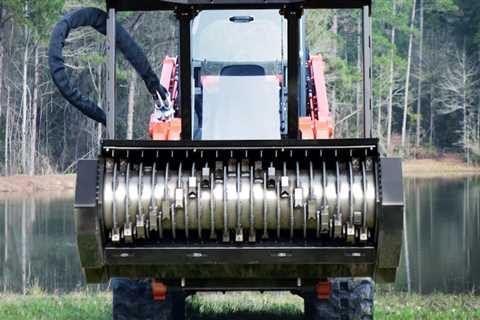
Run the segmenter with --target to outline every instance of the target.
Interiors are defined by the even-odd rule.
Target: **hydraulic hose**
[[[48,61],[52,78],[55,84],[64,98],[68,100],[71,104],[88,117],[105,125],[106,123],[106,114],[96,103],[83,95],[78,88],[74,87],[66,71],[63,50],[66,40],[71,31],[80,27],[88,26],[93,28],[101,34],[106,35],[106,28],[108,16],[106,12],[96,8],[85,8],[66,14],[63,18],[54,28],[50,42],[48,54]],[[166,100],[168,96],[167,90],[161,85],[157,75],[154,72],[143,50],[120,24],[116,22],[116,45],[143,80],[148,90],[157,101],[158,93],[162,100]]]

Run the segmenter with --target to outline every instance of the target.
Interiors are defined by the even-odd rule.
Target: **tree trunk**
[[[4,63],[4,57],[5,49],[3,43],[3,29],[4,28],[0,29],[0,117],[1,117],[3,109],[3,91],[4,85],[3,87],[4,81],[4,67],[3,69]]]
[[[383,141],[382,128],[382,96],[380,95],[378,95],[377,103],[378,105],[377,124],[377,136],[380,142],[380,145]]]
[[[433,102],[434,88],[432,83],[430,86],[430,119],[429,138],[429,142],[430,146],[433,146],[434,128],[434,104]]]
[[[421,124],[421,112],[422,92],[422,88],[423,66],[423,41],[424,19],[423,0],[419,0],[420,18],[419,16],[420,21],[419,50],[419,59],[418,74],[417,105],[416,128],[416,148],[419,148],[420,144]]]
[[[22,292],[24,296],[27,292],[27,233],[26,210],[26,201],[24,198],[22,201],[21,224],[21,264],[22,286]]]
[[[468,121],[467,116],[467,68],[466,45],[466,40],[464,37],[463,45],[462,58],[463,62],[462,67],[462,98],[463,120],[463,138],[464,150],[467,164],[470,164],[469,149],[469,140],[468,136],[469,134],[469,130],[467,122]]]
[[[410,79],[412,54],[413,36],[415,17],[416,9],[416,0],[412,0],[412,8],[410,26],[410,30],[408,50],[407,63],[407,67],[405,85],[405,97],[403,114],[402,125],[402,138],[401,142],[402,146],[402,154],[406,153],[405,152],[406,137],[407,133],[406,131],[407,123],[407,112],[409,95],[409,91]]]
[[[4,56],[5,52],[4,39],[4,23],[3,19],[4,13],[3,5],[0,4],[0,118],[2,114],[3,104],[3,100],[4,76]]]
[[[28,124],[28,75],[28,63],[29,55],[28,57],[29,47],[29,39],[28,30],[25,26],[25,39],[26,37],[23,59],[22,84],[22,114],[21,137],[21,155],[22,171],[24,174],[28,172],[27,154]]]
[[[391,49],[390,56],[389,85],[388,95],[387,114],[387,143],[386,141],[387,152],[390,153],[391,151],[391,144],[392,122],[393,96],[394,76],[394,69],[395,47],[395,43],[396,29],[395,25],[392,25],[391,33],[390,37]],[[393,0],[393,12],[394,17],[396,14],[396,0]]]
[[[10,174],[9,167],[9,152],[10,130],[10,105],[9,107],[10,101],[10,90],[11,92],[10,86],[7,86],[7,96],[5,112],[5,127],[4,148],[4,173],[6,177]]]
[[[4,249],[3,266],[4,280],[3,287],[3,291],[6,292],[8,288],[7,284],[9,279],[8,278],[7,270],[8,266],[8,256],[9,234],[8,232],[10,228],[9,223],[9,206],[9,201],[5,199],[4,204]]]
[[[135,103],[136,87],[137,78],[136,73],[135,71],[132,71],[130,77],[128,85],[128,102],[127,123],[127,140],[132,140],[133,138],[133,124]]]
[[[355,99],[356,115],[356,137],[359,138],[361,137],[361,126],[362,104],[361,98],[362,90],[362,82],[357,80],[356,85],[356,95]],[[357,27],[358,32],[357,41],[357,70],[361,75],[362,69],[362,28],[361,17],[359,17]]]
[[[31,125],[30,140],[30,152],[29,175],[35,175],[35,163],[37,136],[37,114],[39,103],[39,89],[40,75],[39,54],[38,43],[34,52],[34,85],[33,92]]]
[[[337,42],[338,24],[338,20],[337,13],[335,10],[333,13],[333,18],[331,30],[333,34],[332,53],[332,58],[334,65],[334,69],[336,69],[337,55]],[[332,85],[331,94],[331,106],[332,124],[333,122],[335,128],[335,124],[337,110],[336,91],[336,76],[335,78]],[[337,130],[334,129],[334,134],[336,138],[337,135],[335,131]],[[336,72],[335,70],[334,73]]]

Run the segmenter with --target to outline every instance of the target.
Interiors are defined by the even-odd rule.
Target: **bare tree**
[[[411,66],[412,56],[413,36],[415,19],[416,9],[416,0],[412,0],[412,7],[410,25],[410,30],[408,50],[407,59],[407,68],[405,82],[405,93],[403,114],[402,123],[402,138],[401,142],[402,150],[403,154],[405,150],[405,146],[407,131],[407,116],[409,100],[409,90],[410,82]]]
[[[419,0],[419,6],[420,14],[419,21],[420,19],[419,25],[420,23],[419,30],[420,33],[419,38],[419,49],[418,55],[419,53],[418,77],[417,100],[417,105],[416,126],[416,145],[417,149],[420,145],[421,127],[421,111],[422,95],[423,61],[423,42],[424,20],[424,6],[423,8],[424,0]]]
[[[468,58],[466,54],[466,40],[465,38],[463,46],[460,50],[456,49],[454,56],[450,59],[451,63],[446,66],[446,70],[443,74],[442,80],[439,85],[440,94],[437,98],[440,108],[440,113],[445,114],[451,114],[455,112],[462,112],[462,117],[461,139],[457,143],[463,148],[467,163],[470,163],[470,151],[472,147],[472,138],[473,127],[470,116],[475,103],[475,86],[477,82],[476,77],[478,73],[478,65]],[[473,116],[473,121],[477,120]]]
[[[29,111],[28,94],[29,87],[28,86],[28,73],[29,51],[29,41],[30,43],[29,29],[25,26],[25,47],[23,57],[22,85],[22,114],[21,137],[21,154],[22,172],[25,173],[28,171],[27,155],[28,127],[29,123],[28,118]]]
[[[29,171],[29,175],[35,175],[35,162],[37,138],[37,113],[39,105],[39,97],[40,75],[39,49],[37,44],[34,50],[34,74],[33,95],[31,111],[31,121],[30,144]]]
[[[332,40],[332,51],[333,63],[335,64],[337,63],[336,58],[337,60],[337,45],[338,23],[338,16],[336,11],[334,11],[332,24],[331,31],[333,35]],[[336,116],[337,110],[336,84],[333,80],[330,96],[331,100],[330,102],[332,118],[332,122],[335,123]],[[334,133],[336,136],[335,132]]]
[[[390,152],[391,144],[392,122],[393,95],[394,77],[394,70],[395,50],[395,46],[396,28],[393,24],[390,35],[390,43],[391,47],[390,51],[389,82],[388,96],[387,111],[387,141],[386,143],[387,151]],[[396,0],[393,0],[393,5],[392,12],[394,16],[396,13]]]
[[[4,147],[4,172],[5,176],[9,175],[10,174],[9,167],[9,161],[10,129],[10,95],[11,90],[9,86],[8,85],[7,90],[6,106],[5,111],[5,126]]]
[[[132,70],[130,73],[130,75],[128,83],[128,100],[127,123],[127,139],[129,140],[133,139],[133,126],[135,102],[136,90],[136,85],[137,79],[136,72]]]

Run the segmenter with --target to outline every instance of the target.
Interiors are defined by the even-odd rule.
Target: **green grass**
[[[276,293],[261,294],[257,293],[236,293],[227,295],[217,294],[203,294],[192,297],[187,304],[188,318],[192,320],[218,320],[222,319],[237,320],[287,320],[302,319],[303,303],[301,299],[290,294]],[[93,319],[111,319],[111,295],[107,293],[91,293],[85,292],[62,295],[48,295],[35,288],[25,296],[10,294],[0,295],[0,320],[7,320],[34,320]],[[480,295],[452,295],[438,294],[421,296],[395,292],[387,290],[378,290],[375,311],[375,319],[467,319],[480,319]]]
[[[100,294],[88,294],[88,292],[74,293],[66,295],[48,295],[37,289],[33,289],[26,296],[18,295],[0,295],[0,319],[5,320],[66,320],[77,319],[75,320],[92,319],[107,319],[111,320],[111,295],[106,293]]]

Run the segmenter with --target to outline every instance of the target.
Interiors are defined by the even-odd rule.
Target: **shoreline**
[[[69,175],[28,176],[0,176],[0,195],[13,194],[33,194],[66,192],[74,194],[76,175],[71,174]],[[460,160],[451,158],[445,159],[437,159],[404,160],[402,163],[404,177],[415,178],[442,178],[446,179],[459,178],[476,175],[480,175],[480,166],[468,166]]]
[[[70,174],[68,175],[58,175],[36,176],[0,176],[0,195],[5,194],[22,194],[26,193],[28,194],[68,192],[74,194],[76,175]]]
[[[469,166],[462,161],[454,158],[446,158],[444,159],[430,159],[404,160],[402,163],[404,177],[421,178],[458,178],[475,175],[480,175],[480,166]]]

